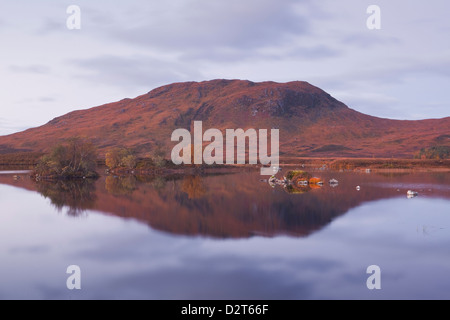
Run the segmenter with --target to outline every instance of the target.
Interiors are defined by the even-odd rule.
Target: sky
[[[175,82],[221,79],[244,79],[254,81],[306,81],[324,90],[353,109],[373,116],[396,119],[413,119],[450,117],[450,18],[450,2],[446,0],[413,1],[409,0],[343,0],[339,1],[323,0],[165,0],[130,0],[126,1],[104,0],[0,0],[0,136],[45,124],[50,120],[74,110],[84,109],[144,94],[157,87]],[[80,8],[80,29],[68,29],[67,20],[72,21],[72,12],[66,12],[71,4]],[[373,12],[367,13],[369,5],[378,5],[380,29],[368,28],[367,21],[373,22]]]

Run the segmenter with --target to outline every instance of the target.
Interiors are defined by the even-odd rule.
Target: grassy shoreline
[[[369,169],[375,171],[409,170],[432,171],[450,171],[450,159],[441,160],[429,159],[405,159],[383,158],[285,158],[280,161],[283,166],[303,166],[306,168],[322,168],[322,167],[335,170],[364,170]]]
[[[335,170],[364,170],[369,169],[375,171],[408,171],[412,170],[417,171],[450,171],[450,159],[439,160],[431,159],[407,159],[385,158],[340,158],[336,157],[330,158],[282,157],[280,160],[280,166],[307,168],[325,168]],[[110,170],[112,173],[123,174],[134,172],[137,174],[167,174],[185,172],[218,171],[248,168],[246,169],[260,168],[260,165],[231,165],[209,166],[205,165],[197,166],[190,165],[180,166],[171,165],[161,168],[157,168],[153,166],[146,166],[135,169],[120,169]],[[23,154],[0,154],[0,170],[19,169],[33,169],[42,155],[41,153],[27,153]],[[105,159],[98,159],[97,163],[99,167],[105,166]]]

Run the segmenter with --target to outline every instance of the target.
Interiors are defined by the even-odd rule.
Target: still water
[[[450,299],[450,173],[365,173],[324,171],[313,173],[327,181],[332,178],[339,180],[339,185],[289,192],[279,186],[272,188],[257,172],[160,178],[104,176],[95,182],[37,183],[29,179],[24,172],[0,174],[0,299]],[[68,290],[66,268],[77,264],[81,269],[81,290]],[[381,290],[368,290],[366,283],[369,276],[366,271],[371,264],[381,267]],[[418,197],[407,198],[407,190],[418,191]]]

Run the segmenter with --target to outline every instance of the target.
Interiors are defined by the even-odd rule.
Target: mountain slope
[[[203,120],[203,129],[216,128],[221,130],[243,128],[267,129],[276,128],[280,129],[280,151],[282,156],[313,156],[317,157],[332,156],[367,157],[410,157],[422,148],[434,145],[449,145],[450,133],[450,117],[432,120],[408,121],[381,119],[360,113],[349,108],[322,90],[305,82],[276,83],[272,82],[254,83],[249,81],[233,80],[214,80],[199,83],[195,82],[177,83],[158,88],[134,99],[127,99],[86,110],[75,111],[54,119],[45,125],[7,136],[0,137],[0,153],[8,153],[21,151],[47,151],[56,143],[72,136],[83,136],[91,138],[102,153],[113,146],[123,146],[133,148],[142,155],[151,154],[156,145],[162,146],[169,154],[175,143],[170,141],[171,133],[178,128],[191,128],[194,120]]]

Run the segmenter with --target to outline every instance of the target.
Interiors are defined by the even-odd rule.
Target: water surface
[[[36,182],[17,172],[0,175],[0,299],[311,299],[450,299],[450,281],[447,274],[450,269],[450,173],[379,174],[322,171],[314,173],[327,181],[332,178],[339,180],[339,185],[288,192],[281,187],[272,188],[257,172],[201,176],[159,177],[123,177],[105,176],[94,182]],[[82,291],[70,291],[66,287],[68,265],[79,265],[82,271]],[[368,291],[366,268],[371,265],[379,265],[382,271],[382,290]],[[419,191],[419,196],[410,199],[405,195],[408,190]]]

